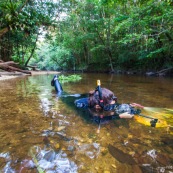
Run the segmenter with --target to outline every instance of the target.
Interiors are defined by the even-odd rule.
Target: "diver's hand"
[[[143,109],[145,107],[141,105],[136,103],[131,103],[130,106],[134,107],[138,107]]]

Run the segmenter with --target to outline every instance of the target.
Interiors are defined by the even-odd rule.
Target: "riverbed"
[[[0,146],[0,172],[43,172],[84,173],[133,173],[143,173],[168,173],[173,172],[173,108],[172,104],[173,100],[173,78],[159,78],[140,76],[135,76],[108,74],[80,74],[82,79],[76,82],[62,83],[65,94],[63,97],[58,97],[50,83],[53,77],[53,74],[25,76],[3,81],[0,81]],[[75,108],[74,101],[79,98],[85,97],[89,91],[95,89],[97,79],[101,79],[101,86],[108,88],[113,91],[118,98],[118,103],[131,103],[133,102],[142,104],[145,108],[141,114],[153,118],[151,119],[136,115],[131,119],[118,119],[105,118],[98,122],[98,117],[93,115],[87,110]],[[151,120],[158,119],[155,127],[151,127]]]

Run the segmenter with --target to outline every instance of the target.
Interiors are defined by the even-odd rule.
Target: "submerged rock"
[[[161,142],[166,145],[169,146],[173,146],[173,139],[169,137],[161,137]]]
[[[80,153],[84,154],[91,159],[97,158],[98,154],[99,156],[100,150],[100,145],[97,143],[91,143],[93,144],[88,143],[90,144],[85,144],[78,146],[77,152]]]
[[[41,148],[37,146],[35,146],[30,149],[30,155],[34,161],[34,164],[35,162],[37,168],[40,168],[45,171],[44,172],[49,173],[53,172],[68,173],[66,172],[73,173],[77,173],[77,169],[78,169],[77,165],[72,161],[71,162],[68,158],[67,159],[68,155],[62,151],[56,152],[52,149],[46,150]]]
[[[115,147],[109,144],[108,149],[111,155],[117,160],[122,163],[127,163],[125,164],[133,165],[137,164],[133,157],[131,155],[127,154]]]
[[[3,163],[0,162],[0,173],[2,172],[7,173],[14,173],[16,172],[12,169],[11,164],[11,157],[9,153],[8,152],[6,153],[0,153],[0,159],[1,157],[0,161],[3,161],[1,162]]]

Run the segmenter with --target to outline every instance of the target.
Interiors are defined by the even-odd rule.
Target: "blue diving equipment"
[[[83,98],[75,100],[75,102],[74,102],[76,106],[76,107],[81,108],[88,108],[89,107],[88,102],[88,98]]]

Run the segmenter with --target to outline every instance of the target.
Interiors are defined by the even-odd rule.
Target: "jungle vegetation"
[[[173,0],[55,0],[0,0],[0,60],[7,61],[14,61],[19,63],[22,68],[29,66],[36,66],[42,70],[71,70],[94,71],[98,71],[102,72],[106,71],[113,72],[116,70],[136,70],[140,71],[153,70],[160,70],[173,67]]]

